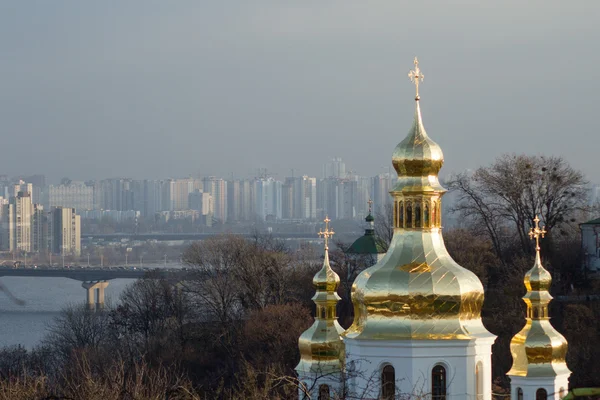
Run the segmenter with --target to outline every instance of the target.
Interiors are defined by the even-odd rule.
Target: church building
[[[369,212],[365,220],[367,224],[364,235],[355,240],[346,251],[347,254],[354,255],[360,257],[365,257],[369,267],[382,259],[386,252],[387,244],[384,240],[377,236],[375,232],[374,219],[371,208],[374,201],[369,200]]]
[[[458,265],[447,252],[442,235],[442,197],[446,191],[439,182],[438,174],[444,162],[442,148],[427,135],[422,121],[419,90],[423,77],[415,57],[415,68],[408,73],[416,88],[414,119],[408,134],[395,148],[391,161],[399,177],[392,190],[394,234],[386,253],[375,264],[358,275],[352,286],[354,322],[345,332],[337,322],[336,313],[338,277],[329,265],[327,239],[333,233],[327,228],[321,233],[326,239],[324,266],[313,279],[317,290],[313,299],[317,306],[315,322],[299,339],[301,359],[296,369],[300,383],[299,399],[330,399],[341,398],[364,399],[469,399],[492,400],[492,346],[496,337],[485,329],[481,319],[484,291],[482,284],[475,274]],[[564,395],[570,373],[564,362],[567,344],[563,337],[550,326],[548,312],[550,275],[542,266],[537,245],[536,263],[524,280],[528,291],[524,299],[528,307],[526,326],[510,343],[515,365],[508,374],[512,380],[512,399],[537,400],[542,393],[549,399],[559,399]],[[531,235],[537,239],[543,235],[537,224]]]

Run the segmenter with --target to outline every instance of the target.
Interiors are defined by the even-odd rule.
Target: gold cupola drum
[[[319,236],[323,237],[325,242],[323,266],[313,278],[313,283],[316,288],[316,292],[312,299],[316,305],[316,312],[314,324],[302,334],[299,340],[300,361],[296,368],[299,380],[305,384],[300,386],[300,398],[309,398],[306,391],[319,390],[319,393],[334,391],[339,387],[344,363],[344,345],[340,335],[344,332],[337,320],[336,306],[340,298],[337,291],[340,281],[338,274],[330,267],[328,249],[328,243],[334,232],[329,226],[330,219],[325,217],[325,229],[319,232]]]
[[[545,229],[539,227],[540,219],[536,216],[534,220],[534,225],[529,234],[536,244],[536,252],[534,265],[525,275],[524,283],[527,291],[523,299],[527,306],[526,323],[522,330],[513,337],[510,346],[513,362],[511,370],[506,374],[511,377],[511,388],[516,399],[519,395],[519,389],[526,396],[532,398],[538,390],[545,390],[550,398],[559,398],[561,392],[566,394],[570,372],[566,364],[567,340],[551,325],[548,307],[552,297],[549,292],[552,280],[550,272],[543,267],[540,255],[540,239],[544,237],[546,233]]]

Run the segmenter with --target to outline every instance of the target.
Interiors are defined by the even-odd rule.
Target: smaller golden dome
[[[524,281],[527,291],[523,299],[527,306],[527,314],[526,323],[522,330],[513,337],[510,344],[511,353],[513,358],[513,365],[508,375],[527,377],[551,377],[570,373],[566,364],[567,340],[551,325],[548,306],[552,298],[549,292],[552,280],[551,275],[541,264],[539,240],[544,237],[545,230],[539,228],[539,218],[534,219],[535,226],[530,233],[531,238],[536,240],[536,256],[533,268],[527,272]]]
[[[323,374],[340,372],[343,368],[345,347],[341,337],[343,330],[337,320],[336,309],[337,303],[340,299],[337,291],[340,281],[338,274],[333,271],[330,265],[328,253],[328,239],[335,233],[327,226],[330,221],[326,216],[325,221],[325,230],[318,233],[325,238],[325,249],[323,266],[316,274],[312,280],[316,288],[316,292],[312,299],[316,305],[316,312],[314,324],[303,333],[299,339],[300,360],[296,370],[300,376],[307,374]]]
[[[325,257],[325,261],[322,269],[317,272],[313,279],[313,283],[317,290],[317,294],[320,292],[335,292],[340,283],[340,279],[337,273],[331,269],[328,256],[328,252],[326,249]]]
[[[539,252],[536,252],[536,257],[535,262],[533,268],[528,271],[525,276],[524,282],[528,292],[535,291],[549,291],[552,281],[551,274],[542,266]]]

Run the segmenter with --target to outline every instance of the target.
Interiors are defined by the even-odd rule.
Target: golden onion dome
[[[528,293],[533,292],[549,292],[552,280],[550,272],[543,268],[540,257],[539,252],[536,252],[536,257],[534,267],[527,272],[525,276],[524,283]]]
[[[328,229],[329,218],[325,218],[326,230],[318,233],[325,237],[325,250],[323,266],[316,274],[312,280],[316,288],[316,292],[312,299],[316,305],[316,312],[314,324],[299,337],[300,362],[295,369],[301,377],[307,374],[323,374],[339,372],[343,369],[344,355],[344,345],[341,336],[344,330],[337,321],[336,306],[340,298],[337,291],[340,281],[338,274],[331,268],[328,253],[328,240],[334,232]]]
[[[355,313],[354,323],[343,335],[349,339],[416,340],[463,339],[468,340],[480,337],[493,337],[483,326],[480,315],[484,297],[483,287],[476,275],[457,264],[450,256],[445,247],[441,232],[441,197],[446,191],[438,182],[438,173],[443,163],[443,155],[440,147],[427,136],[422,121],[417,88],[416,105],[413,124],[408,136],[396,147],[393,156],[393,163],[398,175],[398,180],[392,191],[393,205],[394,234],[387,253],[378,263],[362,272],[356,279],[352,288],[352,297]],[[418,82],[422,76],[415,58],[415,70],[408,74]]]
[[[422,120],[420,105],[420,98],[417,96],[416,100],[414,118],[412,126],[406,138],[397,145],[392,156],[392,163],[398,175],[398,181],[394,188],[394,192],[401,192],[408,193],[421,191],[423,192],[446,191],[439,182],[438,178],[438,174],[444,162],[443,153],[440,146],[428,136],[424,127]]]
[[[396,146],[392,158],[392,162],[398,176],[422,176],[437,175],[443,164],[443,153],[440,146],[428,136],[423,125],[419,101],[417,98],[413,124],[407,137]]]
[[[551,275],[542,265],[540,255],[539,239],[546,233],[544,229],[539,228],[539,218],[534,219],[535,227],[530,231],[530,236],[536,239],[536,255],[533,268],[527,272],[524,281],[527,291],[523,299],[527,307],[526,323],[522,330],[513,337],[510,344],[511,353],[513,358],[513,365],[507,375],[538,378],[555,376],[570,373],[566,363],[566,356],[568,344],[565,338],[551,325],[548,306],[552,298],[549,292],[552,280]]]
[[[316,274],[313,279],[313,284],[317,290],[316,297],[321,293],[335,293],[339,285],[340,281],[339,275],[330,267],[328,253],[328,249],[325,252],[324,266]],[[315,299],[313,296],[313,300]]]

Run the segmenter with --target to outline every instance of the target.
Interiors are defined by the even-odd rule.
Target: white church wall
[[[382,386],[381,375],[384,365],[394,366],[397,394],[430,395],[432,390],[432,382],[431,375],[434,367],[441,364],[446,370],[447,399],[468,399],[491,400],[491,345],[494,339],[476,340],[442,340],[415,340],[383,341],[346,340],[346,359],[348,363],[355,363],[357,372],[349,380],[349,391],[355,395],[378,398]],[[476,367],[479,363],[481,368],[480,393],[477,393],[477,380]]]
[[[537,400],[536,394],[539,389],[544,389],[547,395],[546,399],[558,400],[562,399],[568,392],[568,380],[569,374],[564,375],[551,378],[539,378],[512,376],[510,377],[511,383],[511,399],[516,400]],[[522,398],[519,394],[519,389],[522,389]]]

